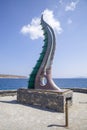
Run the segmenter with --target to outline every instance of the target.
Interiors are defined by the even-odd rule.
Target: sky
[[[87,0],[33,0],[0,0],[0,74],[6,74],[21,75],[28,76],[31,72],[37,61],[42,50],[43,43],[43,33],[41,29],[40,22],[40,18],[42,14],[44,19],[54,30],[56,38],[56,47],[55,54],[52,67],[52,77],[55,78],[63,78],[82,77],[86,77],[87,79]]]

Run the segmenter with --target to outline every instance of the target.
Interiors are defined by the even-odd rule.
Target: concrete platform
[[[0,97],[0,130],[66,130],[65,125],[64,127],[65,123],[64,117],[65,117],[64,113],[60,113],[43,110],[38,109],[33,107],[25,106],[27,105],[22,105],[17,103],[17,96],[3,96],[5,97]],[[87,130],[87,94],[77,93],[73,93],[73,104],[69,109],[69,125],[68,129],[71,130]]]

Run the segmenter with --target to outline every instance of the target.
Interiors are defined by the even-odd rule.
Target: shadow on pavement
[[[19,104],[17,102],[17,100],[14,100],[10,101],[0,101],[0,102],[5,103],[15,104]]]
[[[60,127],[65,127],[65,125],[62,125],[52,124],[47,126],[48,127],[55,127],[53,126]]]

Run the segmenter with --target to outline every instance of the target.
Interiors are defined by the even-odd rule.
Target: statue
[[[39,59],[38,59],[36,64],[31,73],[30,76],[28,83],[28,88],[31,89],[41,89],[50,90],[54,90],[61,91],[61,89],[57,86],[56,85],[52,79],[51,70],[52,72],[52,63],[54,55],[55,48],[56,42],[54,32],[52,28],[43,20],[43,14],[41,17],[41,21],[42,29],[44,33],[45,34],[43,34],[45,38],[44,39],[44,44],[42,48],[43,48],[41,54],[40,52],[40,56]]]
[[[28,84],[28,89],[22,88],[18,89],[17,94],[17,101],[20,103],[27,104],[35,106],[39,106],[41,108],[45,108],[51,110],[53,110],[59,112],[64,112],[65,108],[65,104],[67,99],[69,99],[69,105],[72,105],[72,101],[73,93],[71,90],[67,89],[62,90],[53,82],[51,73],[52,69],[52,63],[54,55],[55,47],[56,44],[54,32],[52,28],[43,20],[43,14],[41,17],[41,22],[42,28],[44,32],[44,44],[42,48],[43,48],[39,58],[32,72],[31,72]]]

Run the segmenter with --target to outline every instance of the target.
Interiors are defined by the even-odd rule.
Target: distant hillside
[[[4,74],[0,74],[0,78],[27,78],[27,76],[25,76],[13,75]]]

